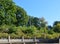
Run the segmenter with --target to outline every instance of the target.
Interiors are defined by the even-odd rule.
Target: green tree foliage
[[[3,25],[1,25],[0,28],[0,32],[4,32],[2,33],[7,32],[8,32],[8,30],[10,26],[5,24]]]
[[[40,17],[40,23],[41,27],[46,27],[47,22],[45,20],[43,16],[41,19]]]
[[[15,3],[11,0],[0,0],[0,24],[5,24],[3,23],[11,25],[9,24],[15,24],[17,21],[18,25],[20,24],[23,25],[26,25],[28,20],[28,18],[27,14],[24,9],[20,7],[15,5]]]
[[[53,25],[53,30],[56,32],[60,33],[60,21],[55,21]]]
[[[47,27],[48,30],[51,30],[53,27],[49,25]]]
[[[33,20],[34,24],[33,22],[34,26],[39,27],[40,27],[40,22],[39,18],[35,17],[34,18]]]
[[[52,30],[48,30],[48,34],[53,34],[55,32]]]
[[[17,30],[15,26],[10,26],[8,30],[8,32],[9,34],[14,33],[16,33]]]
[[[0,0],[0,38],[7,38],[10,34],[11,38],[19,38],[23,36],[26,38],[38,37],[39,38],[47,38],[51,39],[58,38],[60,37],[60,21],[58,21],[54,22],[53,26],[47,26],[47,23],[43,17],[41,18],[34,17],[30,16],[27,15],[26,11],[22,8],[16,5],[15,4],[13,1],[14,0]]]
[[[39,29],[40,27],[40,19],[36,17],[29,16],[29,18],[27,26],[29,26],[33,25]]]
[[[29,26],[33,25],[33,21],[34,17],[30,16],[29,17],[28,21],[27,26]]]
[[[17,6],[16,14],[16,18],[17,20],[16,24],[21,26],[26,25],[27,25],[28,19],[28,18],[27,14],[23,8]]]
[[[58,24],[59,22],[60,24],[60,21],[55,21],[53,25],[54,26]]]
[[[2,18],[2,23],[9,24],[16,22],[16,14],[15,16],[16,9],[16,5],[11,1],[13,0],[0,0],[0,7],[1,5],[0,11],[0,15]],[[1,19],[0,18],[0,20],[1,20]]]
[[[54,26],[54,31],[60,33],[60,23],[58,23],[58,24]]]
[[[21,27],[23,28],[22,31],[23,33],[28,34],[34,34],[35,30],[36,32],[36,27],[32,26],[28,26],[30,27]]]

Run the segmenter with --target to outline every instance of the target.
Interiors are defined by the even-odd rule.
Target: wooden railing
[[[23,44],[31,42],[37,44],[38,41],[39,43],[39,39],[36,39],[36,37],[32,39],[26,39],[23,37],[20,39],[10,39],[10,35],[8,38],[9,39],[0,39],[0,43],[7,43],[11,44],[14,43],[23,43]]]
[[[10,35],[8,38],[9,39],[0,39],[0,43],[7,43],[5,44],[10,43],[8,44],[17,43],[23,43],[23,44],[27,43],[31,43],[38,44],[38,43],[44,41],[42,42],[47,41],[49,40],[40,39],[36,39],[36,37],[35,37],[32,39],[26,39],[23,37],[20,39],[10,39]],[[52,39],[52,41],[53,41],[53,40]],[[57,40],[56,39],[56,41],[57,41]],[[58,41],[59,41],[59,40],[58,39]]]

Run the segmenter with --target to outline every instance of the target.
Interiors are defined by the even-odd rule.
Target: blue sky
[[[16,5],[20,6],[25,9],[25,12],[26,10],[28,15],[41,18],[42,17],[46,18],[45,19],[48,23],[48,25],[52,25],[54,21],[60,21],[60,0],[15,0],[13,1],[17,4]]]

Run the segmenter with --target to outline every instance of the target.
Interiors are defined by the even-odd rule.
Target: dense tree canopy
[[[0,24],[13,24],[18,23],[18,25],[26,25],[27,21],[28,21],[28,17],[27,14],[24,9],[20,7],[15,5],[15,3],[11,0],[0,0],[0,19],[1,17],[0,21],[1,23]]]
[[[16,21],[17,25],[22,25],[20,26],[24,25],[27,25],[28,19],[28,18],[27,14],[23,8],[17,6],[16,12],[16,16],[17,22]]]
[[[11,37],[12,38],[19,38],[23,36],[26,38],[31,38],[37,36],[35,37],[42,38],[47,38],[51,39],[58,38],[60,37],[60,21],[55,21],[52,27],[50,24],[48,27],[47,22],[47,20],[46,22],[44,17],[40,18],[27,15],[27,13],[23,8],[16,5],[13,1],[14,0],[0,0],[0,39],[2,37],[7,38],[9,34]]]
[[[10,24],[14,22],[16,22],[16,14],[15,16],[16,9],[16,5],[11,1],[13,0],[0,0],[0,8],[1,6],[0,11],[1,20],[0,18],[1,21],[1,24]],[[7,7],[7,5],[8,5],[8,6]]]

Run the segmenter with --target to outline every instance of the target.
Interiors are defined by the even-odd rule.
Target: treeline
[[[23,36],[26,38],[34,38],[32,37],[43,38],[50,39],[59,38],[60,36],[60,21],[55,21],[53,25],[54,26],[47,25],[47,21],[45,21],[45,19],[43,17],[41,18],[34,17],[27,15],[26,11],[22,8],[16,5],[13,1],[14,0],[0,0],[0,38],[7,38],[10,34],[11,38],[19,38]]]

